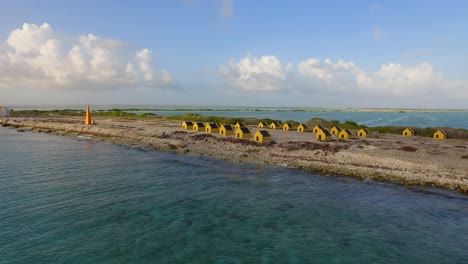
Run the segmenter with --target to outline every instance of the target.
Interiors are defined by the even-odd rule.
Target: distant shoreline
[[[143,111],[139,112],[134,109],[120,109],[114,108],[109,110],[93,110],[93,116],[108,117],[120,117],[141,118],[154,117],[158,116],[174,120],[187,120],[203,122],[218,122],[222,123],[237,122],[243,122],[252,125],[257,124],[261,121],[270,123],[273,121],[281,123],[286,122],[291,122],[297,126],[301,123],[306,123],[311,120],[320,120],[318,124],[328,123],[329,127],[336,126],[341,126],[341,128],[357,129],[364,128],[377,131],[381,133],[387,133],[400,134],[405,127],[411,127],[418,130],[417,134],[423,136],[431,136],[439,128],[451,133],[450,138],[468,139],[468,128],[465,123],[455,122],[444,122],[450,120],[446,115],[440,123],[435,122],[431,125],[423,122],[417,123],[409,121],[398,124],[385,124],[385,121],[381,124],[366,124],[366,119],[361,118],[366,114],[359,114],[365,112],[327,112],[333,114],[323,114],[326,112],[305,112],[301,111],[291,112],[266,111],[262,112],[252,111],[211,111],[207,110],[203,111]],[[41,117],[62,116],[73,117],[83,116],[86,112],[82,109],[63,109],[59,110],[10,110],[11,117]],[[459,119],[463,119],[464,114],[468,119],[468,112],[453,114]],[[405,118],[405,113],[391,114],[393,118],[400,119],[401,117]],[[376,119],[386,120],[382,111],[380,115],[371,117]],[[358,113],[357,120],[353,118],[357,116],[351,113]],[[427,116],[426,118],[431,118],[431,116]]]
[[[206,155],[239,162],[251,162],[296,168],[328,175],[344,176],[362,179],[391,182],[399,184],[436,187],[468,193],[468,156],[468,141],[452,139],[442,141],[423,137],[404,137],[397,135],[379,133],[369,138],[359,138],[346,141],[336,140],[329,142],[316,141],[313,133],[303,133],[295,131],[269,130],[276,144],[260,145],[250,140],[243,140],[202,132],[181,130],[181,122],[162,118],[96,117],[97,126],[85,126],[81,117],[54,117],[16,118],[0,119],[0,125],[7,127],[16,128],[19,132],[24,131],[43,132],[57,135],[74,136],[84,136],[113,143],[148,147],[160,150],[183,154],[192,153],[198,155]],[[258,129],[253,126],[249,126],[253,133]]]
[[[237,106],[160,106],[154,105],[156,106],[108,105],[94,105],[93,110],[106,110],[117,109],[123,111],[188,111],[186,112],[195,111],[249,111],[256,112],[254,111],[269,112],[432,112],[430,113],[439,112],[455,112],[468,113],[468,109],[441,109],[405,108],[334,108],[312,107],[259,107]],[[58,106],[50,105],[12,105],[8,108],[15,110],[58,110],[62,109],[79,110],[85,109],[85,105],[56,105]]]

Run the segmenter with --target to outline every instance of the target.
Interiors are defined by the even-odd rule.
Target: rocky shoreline
[[[314,139],[313,134],[294,131],[270,130],[275,144],[261,145],[251,141],[201,132],[185,131],[180,128],[181,122],[158,118],[142,119],[134,118],[97,118],[97,126],[84,126],[82,118],[68,117],[20,117],[16,118],[0,119],[0,126],[16,128],[19,132],[24,131],[43,132],[57,135],[74,136],[85,136],[113,143],[146,147],[183,154],[188,153],[211,156],[238,162],[251,162],[296,168],[328,175],[343,176],[409,185],[430,186],[468,193],[468,140],[437,140],[419,137],[402,137],[397,135],[379,134],[369,138],[345,141],[319,142]],[[251,130],[257,130],[251,126]]]

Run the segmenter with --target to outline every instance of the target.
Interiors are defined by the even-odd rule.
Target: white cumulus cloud
[[[321,88],[325,88],[330,91],[340,91],[347,90],[364,93],[393,95],[398,96],[417,95],[431,91],[437,88],[444,88],[447,82],[440,73],[436,72],[432,64],[428,63],[421,63],[410,67],[395,63],[383,64],[377,72],[365,72],[358,67],[352,62],[348,62],[341,60],[334,62],[328,59],[323,60],[313,59],[309,59],[298,63],[298,69],[299,75]]]
[[[322,60],[312,58],[300,62],[297,64],[298,78],[298,82],[303,84],[300,85],[306,89],[321,89],[326,88],[328,92],[333,92],[333,90],[340,91],[348,89],[353,89],[353,84],[355,81],[355,76],[361,70],[352,62],[348,62],[341,60],[335,63],[328,59]]]
[[[371,72],[367,72],[359,68],[354,62],[341,60],[335,61],[328,59],[323,60],[314,58],[310,58],[293,65],[291,64],[283,65],[276,56],[263,56],[259,58],[253,58],[248,56],[236,62],[231,62],[226,66],[221,66],[220,70],[221,76],[235,88],[243,90],[270,91],[280,90],[284,88],[317,92],[325,94],[348,94],[370,96],[390,96],[394,97],[423,96],[438,94],[447,97],[468,97],[468,82],[448,80],[439,72],[435,68],[433,64],[425,62],[410,66],[406,66],[396,63],[382,64],[378,70]]]
[[[286,89],[288,86],[286,82],[291,65],[289,64],[284,65],[274,56],[263,56],[259,58],[252,57],[249,55],[237,61],[232,61],[226,66],[221,66],[220,71],[221,75],[228,80],[231,85],[238,88],[246,90],[251,90],[274,91]]]
[[[377,91],[380,93],[401,96],[421,95],[426,93],[433,92],[438,89],[445,89],[449,82],[445,80],[441,73],[436,72],[433,65],[429,63],[422,63],[409,67],[402,66],[401,64],[391,63],[387,64],[383,64],[377,72],[371,73],[359,72],[357,85],[362,89],[369,91]]]
[[[25,23],[21,28],[12,31],[5,42],[0,44],[0,86],[12,88],[16,87],[44,87],[78,89],[106,89],[138,86],[151,87],[159,87],[171,85],[173,78],[166,70],[155,71],[151,59],[151,53],[148,49],[144,49],[132,52],[124,42],[99,37],[92,34],[83,35],[75,38],[76,40],[71,43],[54,32],[53,28],[47,23],[39,25]]]
[[[140,71],[144,74],[144,79],[150,82],[153,78],[153,74],[151,65],[150,60],[151,53],[148,49],[144,49],[137,52],[136,55],[139,66]]]

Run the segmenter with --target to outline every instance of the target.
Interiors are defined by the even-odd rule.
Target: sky
[[[29,104],[128,104],[151,105],[188,105],[310,107],[332,107],[455,108],[468,109],[468,1],[455,0],[447,1],[424,0],[401,1],[342,1],[193,0],[127,1],[94,0],[66,1],[0,0],[0,104],[8,105]]]

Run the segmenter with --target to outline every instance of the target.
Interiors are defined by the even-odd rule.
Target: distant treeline
[[[86,112],[82,110],[68,109],[61,110],[10,110],[10,116],[18,116],[18,117],[22,116],[26,117],[41,116],[84,116]],[[102,110],[92,111],[92,115],[95,116],[121,117],[146,118],[147,117],[156,117],[157,115],[150,113],[137,114],[124,111],[120,109],[113,109],[109,110]]]
[[[269,109],[247,108],[235,108],[233,109],[229,108],[225,109],[221,108],[222,109],[212,108],[176,108],[172,109],[168,108],[157,109],[139,108],[126,108],[124,109],[120,109],[121,111],[138,112],[178,112],[231,112],[240,111],[263,112],[340,112],[344,110],[336,109],[329,109],[325,110],[321,109],[313,109],[315,110],[309,109],[310,110],[304,109]]]

